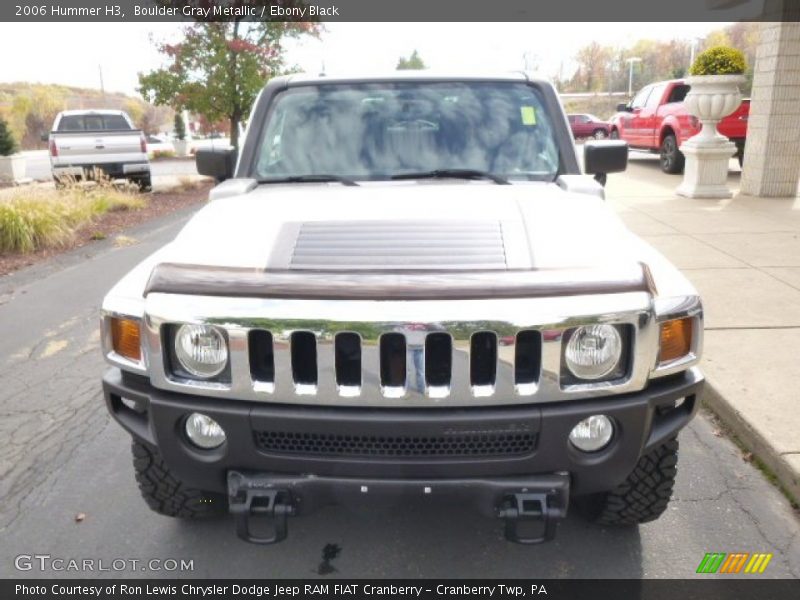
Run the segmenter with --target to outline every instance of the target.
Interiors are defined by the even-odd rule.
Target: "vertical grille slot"
[[[291,348],[291,358],[293,378],[296,384],[317,385],[318,378],[316,340],[314,334],[310,332],[299,331],[291,334],[290,342]]]
[[[446,333],[433,333],[426,336],[425,345],[425,378],[427,386],[449,386],[451,382],[452,364],[452,340],[450,335]]]
[[[255,381],[264,382],[274,382],[275,370],[273,343],[272,333],[264,330],[254,330],[249,332],[248,339],[249,357],[251,378]]]
[[[470,379],[471,385],[475,387],[482,386],[493,386],[496,380],[497,364],[497,335],[493,332],[477,332],[471,336],[470,351]]]
[[[359,335],[355,333],[345,332],[336,335],[334,340],[335,350],[335,361],[336,381],[339,386],[361,386],[361,339]]]
[[[519,333],[516,338],[514,366],[515,364],[515,382],[517,386],[525,386],[538,383],[541,370],[541,357],[542,339],[541,332],[532,330],[526,330]]]
[[[406,344],[405,337],[399,333],[388,333],[380,336],[380,361],[381,383],[384,387],[404,387],[406,379]]]

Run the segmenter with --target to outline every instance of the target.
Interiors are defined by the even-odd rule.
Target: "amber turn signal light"
[[[134,361],[139,361],[141,357],[140,322],[134,319],[111,317],[110,322],[111,337],[113,350],[119,355]]]
[[[685,318],[667,321],[660,324],[660,347],[659,362],[664,363],[681,358],[689,354],[691,350],[693,326],[693,318]]]

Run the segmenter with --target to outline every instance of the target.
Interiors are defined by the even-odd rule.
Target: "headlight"
[[[575,377],[585,380],[593,380],[600,379],[612,373],[619,363],[622,353],[622,340],[618,329],[614,326],[603,324],[578,327],[569,338],[565,351],[565,358],[568,369]]]
[[[228,356],[227,344],[224,335],[215,327],[206,325],[184,324],[177,330],[174,343],[175,354],[180,366],[193,376],[203,379],[208,379],[220,374],[226,367]]]

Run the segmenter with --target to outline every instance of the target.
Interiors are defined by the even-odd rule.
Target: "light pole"
[[[689,69],[693,64],[695,59],[696,51],[698,44],[703,38],[694,37],[696,38],[692,38],[690,48],[690,56]]]
[[[640,57],[631,57],[626,59],[626,62],[629,63],[629,76],[628,97],[632,96],[633,80],[633,67],[634,63],[643,61]]]

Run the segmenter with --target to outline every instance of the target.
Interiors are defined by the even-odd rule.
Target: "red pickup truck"
[[[659,153],[662,170],[667,173],[680,173],[684,167],[684,157],[679,148],[682,143],[699,132],[702,127],[697,119],[688,113],[683,101],[691,87],[683,80],[673,80],[651,84],[640,90],[628,105],[621,104],[617,108],[619,112],[611,119],[611,138],[626,140],[630,147]],[[749,100],[744,100],[738,109],[719,123],[717,130],[736,144],[738,160],[742,164],[749,111]]]

